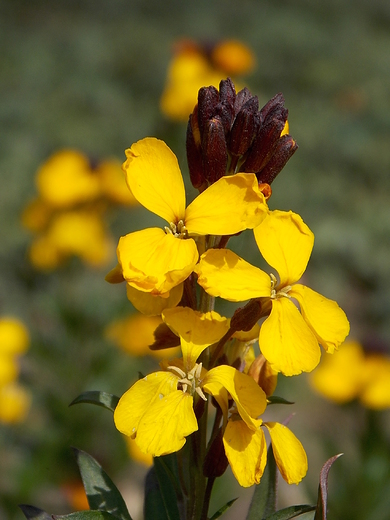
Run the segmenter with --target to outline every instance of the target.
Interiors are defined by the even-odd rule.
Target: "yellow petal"
[[[260,330],[259,343],[262,353],[269,362],[274,370],[279,371],[288,376],[300,374],[302,371],[309,372],[316,367],[320,359],[320,349],[316,337],[307,324],[294,304],[288,298],[272,299],[272,308],[270,316],[263,323]]]
[[[180,219],[184,219],[185,205],[185,193],[183,180],[177,160],[175,155],[163,141],[153,138],[146,138],[135,143],[125,152],[127,159],[123,165],[128,186],[136,199],[147,209],[165,219],[168,223],[172,222],[176,224]]]
[[[345,339],[349,332],[350,328],[348,320],[344,312],[335,301],[328,299],[309,288],[300,284],[295,284],[290,291],[290,295],[298,300],[301,309],[302,315],[316,336],[318,341],[329,353],[333,353]]]
[[[181,300],[183,292],[183,283],[182,283],[172,288],[168,293],[162,295],[155,295],[148,292],[139,291],[127,283],[126,290],[128,299],[139,312],[148,316],[154,316],[161,315],[162,311],[168,308],[175,307]]]
[[[334,355],[327,355],[323,357],[319,366],[310,375],[309,381],[312,387],[323,396],[339,404],[347,402],[357,398],[363,385],[363,376],[365,365],[365,358],[362,347],[357,341],[346,341]]]
[[[213,311],[205,313],[198,312],[186,307],[178,307],[168,309],[163,312],[162,317],[165,322],[176,335],[180,336],[185,370],[191,370],[199,356],[208,346],[214,344],[225,335],[229,328],[229,320],[221,316],[217,313]]]
[[[198,253],[194,240],[177,238],[159,228],[151,228],[132,233],[120,238],[117,250],[118,259],[121,265],[124,278],[133,288],[158,295],[163,295],[185,280],[193,270],[198,258]]]
[[[205,290],[209,294],[216,297],[221,297],[230,301],[243,301],[262,296],[271,296],[271,281],[270,276],[247,262],[231,251],[226,249],[210,249],[202,255],[199,263],[194,270],[198,276],[198,282]]]
[[[160,395],[164,396],[171,392],[176,391],[177,387],[178,377],[169,372],[154,372],[135,383],[120,399],[114,413],[114,419],[117,429],[126,435],[134,437],[141,418],[145,412],[155,400],[160,399]]]
[[[140,420],[137,433],[135,440],[141,450],[154,456],[158,456],[179,451],[186,442],[185,437],[197,430],[198,426],[195,414],[193,408],[193,397],[186,393],[183,393],[180,389],[168,394],[160,397],[152,403]]]
[[[226,455],[228,459],[233,473],[239,484],[244,487],[248,487],[254,484],[258,484],[263,474],[266,463],[267,451],[264,435],[261,429],[254,431],[248,428],[244,421],[240,420],[229,421],[224,433],[223,440]]]
[[[259,189],[255,174],[240,174],[223,177],[200,194],[186,209],[185,224],[189,233],[204,235],[210,234],[217,235],[228,235],[237,233],[245,229],[251,229],[260,224],[269,211],[263,195]]]
[[[242,373],[230,366],[224,365],[220,365],[210,370],[204,379],[203,389],[208,393],[212,393],[214,387],[208,383],[218,383],[224,387],[229,393],[237,405],[237,409],[241,417],[250,428],[255,430],[262,422],[258,417],[263,413],[266,407],[266,397],[263,391],[250,376]]]
[[[264,423],[270,434],[272,443],[272,447],[276,463],[285,481],[290,484],[298,484],[307,473],[308,465],[306,453],[302,445],[295,435],[285,426],[281,424],[273,422]]]
[[[274,268],[279,273],[281,287],[294,283],[300,279],[305,270],[310,257],[314,242],[314,235],[303,221],[301,217],[291,211],[287,212],[276,210],[269,213],[267,217],[254,231],[255,238],[260,251],[267,263]]]

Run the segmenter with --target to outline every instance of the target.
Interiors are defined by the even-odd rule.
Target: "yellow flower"
[[[116,320],[109,325],[106,329],[106,337],[112,341],[125,351],[135,356],[151,355],[159,358],[166,357],[170,357],[178,352],[178,348],[176,347],[159,350],[152,350],[148,347],[154,343],[154,332],[159,325],[163,323],[160,317],[154,316],[145,316],[141,314],[135,314],[123,319]]]
[[[33,241],[29,250],[30,262],[39,269],[48,270],[55,269],[65,259],[73,255],[78,256],[89,265],[96,266],[105,265],[111,257],[112,243],[99,211],[85,209],[60,212],[53,217],[47,230]]]
[[[22,422],[26,417],[31,405],[31,394],[21,386],[16,383],[12,383],[4,386],[0,386],[0,421],[4,423],[13,424]]]
[[[256,242],[267,263],[275,269],[279,276],[279,282],[274,274],[269,275],[248,263],[229,250],[209,250],[203,254],[197,268],[198,282],[209,294],[233,301],[242,301],[254,298],[262,298],[261,303],[265,315],[269,314],[260,329],[259,342],[262,353],[270,363],[273,369],[286,375],[294,375],[314,369],[320,358],[319,342],[330,354],[343,342],[349,331],[349,323],[344,313],[337,304],[298,282],[305,270],[313,247],[314,235],[298,215],[291,212],[272,211],[254,231]],[[299,301],[300,313],[292,299]]]
[[[183,359],[162,363],[165,371],[155,372],[138,381],[122,396],[114,413],[115,426],[124,434],[134,439],[141,451],[154,457],[180,450],[186,441],[186,437],[199,428],[194,411],[194,398],[206,399],[204,392],[214,396],[224,413],[226,427],[223,439],[226,454],[238,482],[243,486],[249,486],[260,481],[266,461],[266,446],[263,431],[259,428],[264,424],[258,417],[264,412],[267,404],[265,394],[252,378],[227,365],[221,365],[207,371],[196,360],[206,348],[219,340],[229,329],[229,321],[214,312],[203,314],[187,308],[178,307],[164,311],[163,319],[174,332],[180,336]],[[286,481],[298,483],[307,471],[307,459],[301,444],[286,427],[276,423],[264,423],[271,435],[276,461]],[[229,412],[229,396],[235,403]]]
[[[173,361],[166,371],[155,372],[136,382],[121,398],[115,410],[114,419],[117,428],[124,434],[134,438],[142,452],[158,456],[178,451],[184,445],[186,437],[198,429],[197,422],[193,408],[195,394],[205,398],[201,388],[206,372],[201,363],[196,363],[199,356],[207,347],[220,339],[227,331],[229,327],[228,320],[213,312],[202,314],[187,308],[178,307],[164,311],[163,319],[174,332],[180,334],[183,359]]]
[[[18,355],[23,353],[27,350],[30,340],[28,331],[24,324],[18,319],[10,317],[4,317],[0,319],[0,355]]]
[[[40,168],[37,173],[36,180],[39,193],[43,200],[53,207],[62,208],[67,208],[79,203],[84,203],[95,199],[100,193],[100,184],[99,179],[92,170],[90,162],[86,156],[78,151],[70,150],[63,150],[52,155]]]
[[[177,121],[186,121],[197,101],[198,90],[202,87],[211,85],[217,87],[222,79],[232,75],[240,75],[248,72],[254,67],[255,59],[251,50],[244,44],[236,40],[225,40],[218,43],[211,49],[207,49],[190,40],[182,40],[175,45],[175,54],[168,68],[166,84],[160,102],[162,112],[168,117]]]
[[[317,369],[311,374],[310,383],[315,390],[325,397],[339,404],[346,403],[358,398],[362,404],[368,408],[377,409],[385,409],[390,407],[390,358],[379,353],[365,353],[361,344],[355,341],[347,341],[341,347],[337,355],[325,358]]]
[[[196,242],[192,237],[199,235],[230,235],[259,224],[266,215],[267,209],[263,195],[260,191],[254,174],[240,174],[222,178],[203,192],[186,208],[184,184],[176,157],[163,141],[152,138],[146,138],[136,143],[126,151],[127,159],[123,165],[128,185],[137,200],[145,207],[168,222],[164,229],[150,228],[128,234],[120,239],[117,250],[117,254],[123,278],[134,289],[167,298],[171,290],[179,285],[191,274],[199,256]]]
[[[0,387],[7,385],[17,379],[19,372],[17,357],[22,354],[27,350],[30,340],[28,331],[21,321],[12,317],[4,317],[0,319]]]

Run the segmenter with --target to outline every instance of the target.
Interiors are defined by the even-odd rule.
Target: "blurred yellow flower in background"
[[[365,407],[380,410],[390,408],[390,356],[375,352],[365,352],[362,345],[356,341],[347,341],[340,348],[336,355],[330,357],[326,356],[319,367],[311,374],[309,380],[312,387],[324,397],[342,405],[357,398]]]
[[[20,320],[12,317],[4,317],[0,319],[0,422],[7,423],[15,423],[23,421],[27,414],[31,403],[31,397],[28,391],[21,386],[16,381],[19,375],[19,368],[18,357],[26,351],[29,345],[30,340],[28,330]]]
[[[158,358],[167,357],[173,357],[179,353],[179,347],[170,348],[159,350],[152,350],[148,347],[153,344],[155,340],[154,333],[157,327],[163,323],[162,319],[157,316],[146,316],[142,314],[134,314],[122,319],[116,320],[107,326],[105,332],[106,337],[124,351],[134,356],[138,356],[151,355]]]
[[[217,87],[220,81],[228,76],[236,77],[251,72],[255,66],[255,57],[250,48],[238,40],[224,40],[215,44],[202,44],[188,39],[178,40],[174,47],[174,55],[168,69],[166,83],[160,102],[161,109],[165,116],[176,121],[186,121],[197,101],[198,90],[202,87],[211,85]],[[235,81],[238,91],[240,86]]]
[[[36,235],[29,248],[29,259],[37,269],[49,271],[55,269],[70,256],[80,257],[85,263],[94,266],[104,265],[110,260],[113,244],[105,219],[107,208],[114,205],[136,205],[137,202],[126,185],[120,162],[115,159],[94,163],[86,155],[78,151],[69,149],[54,153],[38,170],[36,177],[38,196],[26,205],[21,218],[23,226]]]

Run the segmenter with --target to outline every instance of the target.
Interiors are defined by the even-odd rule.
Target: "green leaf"
[[[156,474],[155,468],[153,466],[148,472],[146,476],[145,485],[144,513],[145,520],[168,520],[168,517],[165,508],[158,481]]]
[[[320,473],[320,481],[319,485],[317,505],[314,520],[327,520],[327,505],[328,483],[328,477],[330,469],[333,464],[343,454],[339,454],[327,460],[323,466]]]
[[[72,513],[65,515],[52,515],[52,520],[117,520],[117,517],[114,515],[105,511],[88,510],[82,511]]]
[[[171,454],[154,458],[154,465],[148,474],[145,495],[145,520],[180,520],[179,505],[184,503],[178,481],[177,460],[175,454]]]
[[[88,391],[81,394],[72,401],[69,406],[76,404],[83,403],[88,403],[97,405],[105,408],[113,412],[115,409],[119,401],[119,397],[102,391]]]
[[[294,402],[288,401],[285,399],[284,398],[273,395],[266,398],[269,405],[274,404],[283,404],[290,405],[294,404]]]
[[[89,505],[91,509],[111,513],[118,519],[123,520],[132,520],[125,503],[120,493],[115,485],[96,460],[86,452],[73,448],[76,456],[81,476],[83,482]]]
[[[277,468],[271,444],[267,453],[267,462],[266,467],[260,482],[255,488],[255,489],[246,520],[259,520],[267,518],[270,515],[276,511],[276,496],[277,474]]]
[[[230,508],[237,499],[236,497],[235,499],[233,499],[228,502],[217,511],[210,519],[211,520],[217,520],[224,512]]]
[[[34,506],[23,504],[19,505],[19,506],[27,520],[52,520],[52,516],[45,512],[45,511]]]
[[[294,505],[296,506],[291,506],[284,509],[278,511],[267,517],[266,520],[288,520],[296,518],[300,516],[305,513],[312,512],[313,510],[312,520],[314,517],[314,512],[316,508],[315,506],[305,505]]]

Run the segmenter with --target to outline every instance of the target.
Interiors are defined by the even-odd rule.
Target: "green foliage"
[[[71,402],[69,406],[81,403],[85,403],[94,404],[105,408],[113,412],[114,412],[120,398],[110,393],[99,391],[88,391],[83,393],[76,398]]]
[[[80,450],[74,449],[74,450],[90,508],[110,513],[120,520],[131,520],[125,503],[120,493],[110,478],[94,458]]]

